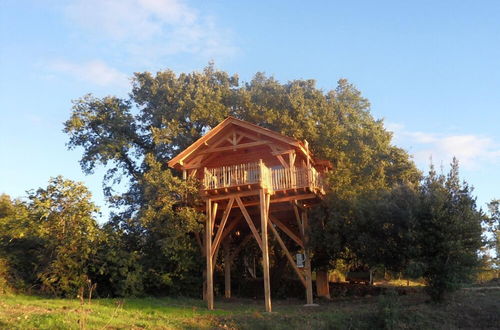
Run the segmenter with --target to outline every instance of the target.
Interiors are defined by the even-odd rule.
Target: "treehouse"
[[[309,150],[307,142],[302,142],[256,125],[229,116],[222,122],[167,163],[169,166],[182,171],[184,178],[190,177],[198,179],[201,183],[200,193],[205,202],[206,219],[204,239],[199,241],[206,259],[206,286],[204,292],[210,310],[214,308],[213,274],[220,246],[223,246],[223,253],[225,280],[225,295],[228,299],[231,295],[231,263],[246,243],[254,237],[262,253],[265,310],[271,312],[270,279],[268,241],[268,232],[272,233],[305,288],[307,304],[313,304],[311,269],[309,254],[308,221],[308,209],[319,202],[324,194],[323,176],[331,167],[329,162],[316,159]],[[286,234],[290,240],[304,251],[305,257],[304,264],[298,266],[281,236]]]

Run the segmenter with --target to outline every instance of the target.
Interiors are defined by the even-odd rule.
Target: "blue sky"
[[[103,169],[90,176],[82,175],[78,162],[82,150],[68,151],[65,145],[68,139],[62,131],[62,124],[70,115],[71,101],[86,94],[126,96],[129,89],[129,78],[133,72],[172,69],[177,72],[200,70],[211,60],[222,70],[237,74],[246,82],[259,70],[284,82],[293,79],[315,79],[319,87],[326,90],[335,88],[338,78],[346,78],[356,85],[371,102],[373,116],[384,119],[388,129],[394,132],[394,142],[410,152],[421,169],[427,169],[430,156],[438,167],[443,163],[445,170],[454,154],[460,159],[462,177],[475,187],[480,207],[500,194],[500,1],[199,1],[179,0],[121,0],[27,1],[4,0],[0,3],[0,191],[15,197],[23,196],[26,190],[45,186],[50,176],[61,174],[68,178],[82,181],[93,191],[95,202],[104,208],[101,186]]]

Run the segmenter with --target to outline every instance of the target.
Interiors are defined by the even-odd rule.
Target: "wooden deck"
[[[325,194],[322,175],[313,167],[292,167],[288,168],[280,166],[269,168],[262,162],[254,162],[229,166],[225,166],[214,168],[204,168],[203,189],[207,194],[213,191],[222,192],[220,191],[251,190],[253,187],[266,188],[272,193],[279,191],[294,190],[302,189],[323,195]]]

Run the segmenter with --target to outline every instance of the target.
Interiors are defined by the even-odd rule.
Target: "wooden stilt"
[[[212,221],[213,221],[211,209],[211,201],[209,198],[206,202],[206,211],[207,213],[205,231],[206,236],[205,239],[206,266],[207,280],[207,291],[206,295],[207,299],[207,305],[209,310],[214,310],[214,303],[213,280],[213,260],[211,252],[212,250]]]
[[[304,271],[305,269],[306,289],[306,303],[309,305],[313,304],[313,298],[312,277],[311,260],[310,256],[309,235],[308,219],[306,210],[302,210],[302,223],[304,232],[305,260],[305,264]]]
[[[265,308],[266,312],[272,312],[271,299],[270,283],[269,264],[268,238],[268,211],[269,209],[267,205],[268,200],[264,189],[260,189],[260,201],[261,223],[262,245],[263,260],[262,258],[263,268],[264,286]]]
[[[224,244],[223,242],[224,262],[225,284],[225,298],[231,298],[231,264],[232,262],[230,250],[230,244],[227,240]]]

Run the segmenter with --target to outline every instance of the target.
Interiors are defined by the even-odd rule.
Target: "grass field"
[[[363,297],[337,298],[330,302],[322,301],[319,307],[302,307],[303,302],[298,300],[273,301],[274,313],[264,313],[261,301],[237,299],[227,301],[221,300],[216,301],[216,311],[207,311],[202,301],[186,298],[95,299],[83,305],[78,300],[56,299],[18,295],[8,295],[0,296],[0,328],[13,329],[77,329],[81,328],[96,329],[178,329],[219,328],[240,329],[371,329],[382,328],[405,329],[451,329],[458,328],[481,329],[500,329],[500,289],[491,287],[481,287],[462,290],[452,295],[446,304],[434,304],[427,301],[427,296],[418,289],[407,295],[388,294],[376,297],[367,296]]]

